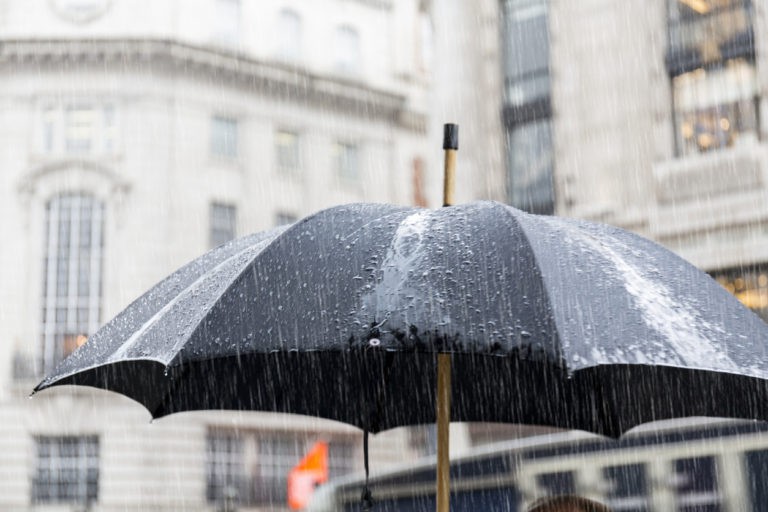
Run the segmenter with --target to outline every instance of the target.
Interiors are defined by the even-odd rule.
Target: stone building
[[[768,320],[768,130],[768,97],[768,21],[764,0],[668,0],[657,2],[631,2],[547,0],[503,0],[499,4],[502,21],[502,48],[505,90],[502,110],[507,142],[507,201],[530,211],[584,218],[618,225],[656,240],[714,276],[745,303]]]
[[[440,144],[428,141],[430,17],[428,3],[415,0],[261,0],[186,0],[182,2],[139,0],[7,0],[0,2],[0,229],[6,243],[0,247],[0,464],[0,510],[216,510],[235,504],[241,508],[279,508],[285,500],[285,474],[319,437],[329,442],[331,476],[361,469],[360,432],[337,423],[267,414],[193,413],[167,418],[150,425],[147,412],[124,397],[85,389],[55,389],[27,400],[30,391],[42,374],[84,342],[96,328],[169,272],[210,248],[236,236],[290,222],[325,207],[345,202],[376,201],[404,204],[437,204],[425,188]],[[372,439],[372,465],[415,457],[405,429]]]
[[[768,322],[768,38],[768,14],[765,0],[669,0],[650,2],[543,0],[503,0],[498,3],[502,22],[502,65],[505,89],[501,111],[506,133],[505,199],[511,204],[533,212],[581,218],[617,225],[658,241],[711,275]],[[574,477],[570,492],[560,483],[552,491],[594,494],[607,500],[614,510],[747,510],[749,482],[740,477],[736,454],[711,454],[693,473],[684,454],[635,466],[634,484],[614,485],[604,481],[606,474]],[[531,482],[530,492],[536,495],[546,492],[541,482]],[[637,494],[638,481],[648,482],[644,492]]]

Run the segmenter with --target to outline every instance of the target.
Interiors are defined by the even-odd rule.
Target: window
[[[332,479],[350,474],[356,470],[355,463],[355,451],[356,447],[355,442],[339,440],[329,444],[328,459],[329,478]]]
[[[213,26],[214,29],[213,38],[215,42],[228,46],[235,46],[239,43],[240,35],[240,0],[215,0],[215,12]]]
[[[503,27],[503,59],[505,83],[505,103],[503,115],[506,131],[507,177],[507,200],[511,205],[532,213],[543,214],[553,214],[555,208],[553,151],[549,70],[549,45],[548,12],[546,0],[505,0],[502,5]]]
[[[284,212],[278,212],[275,217],[275,226],[277,227],[292,224],[296,222],[298,218],[295,214]]]
[[[44,276],[42,342],[42,365],[45,373],[52,371],[55,365],[87,340],[87,336],[96,330],[100,321],[102,288],[103,228],[103,206],[101,202],[86,194],[64,194],[49,200],[46,209],[46,237],[44,251]]]
[[[554,496],[564,494],[575,494],[575,480],[574,473],[569,471],[565,471],[563,472],[558,472],[541,474],[536,477],[537,486],[548,495]]]
[[[354,28],[347,26],[341,26],[336,29],[335,40],[335,67],[337,71],[346,74],[356,74],[360,72],[361,61],[360,46],[360,39],[358,33]]]
[[[548,117],[544,119],[516,125],[507,131],[508,182],[509,202],[514,206],[534,214],[552,214],[554,209],[553,172],[553,161],[551,131],[551,121]]]
[[[669,39],[667,59],[667,66],[672,76],[714,63],[722,62],[739,56],[753,61],[754,53],[754,36],[751,21],[754,17],[751,0],[668,0],[669,12]]]
[[[277,507],[287,503],[287,481],[289,472],[298,464],[318,439],[315,435],[308,433],[281,432],[277,433],[230,431],[222,429],[211,429],[208,434],[206,464],[208,502],[238,504],[245,507],[261,504]],[[328,465],[330,478],[346,475],[358,468],[354,466],[356,459],[354,452],[356,445],[353,441],[342,438],[329,441],[328,450]]]
[[[211,123],[211,153],[213,156],[233,159],[238,156],[238,124],[237,120],[229,117],[213,116]]]
[[[698,457],[674,460],[674,479],[673,484],[676,490],[678,512],[720,512],[720,500],[716,462],[714,457]]]
[[[219,203],[213,203],[210,207],[210,221],[209,244],[211,248],[218,246],[236,238],[236,207],[232,205]]]
[[[97,436],[69,436],[41,437],[35,438],[36,456],[32,487],[32,496],[31,500],[33,504],[43,503],[48,504],[66,503],[87,504],[95,502],[98,497],[99,475],[99,444]]]
[[[357,145],[352,143],[338,142],[333,145],[333,161],[337,172],[342,181],[352,183],[359,181],[360,176],[359,161],[359,149]]]
[[[272,436],[259,439],[258,446],[258,475],[256,479],[256,493],[258,501],[263,502],[276,503],[285,502],[286,498],[287,480],[289,472],[301,459],[309,446],[304,439],[292,436]]]
[[[549,96],[549,39],[547,5],[546,0],[504,0],[502,8],[504,37],[503,48],[504,70],[507,100],[514,104],[524,104],[540,98]]]
[[[297,172],[300,167],[300,156],[299,137],[297,133],[290,131],[280,130],[275,133],[275,142],[277,166],[279,171],[290,174]]]
[[[617,512],[644,512],[650,509],[648,500],[649,488],[644,464],[627,465],[606,467],[602,469],[604,480],[608,484],[606,496],[611,509]]]
[[[742,268],[738,269],[715,272],[713,276],[717,281],[745,305],[761,317],[764,321],[768,322],[768,266],[761,266],[747,269]]]
[[[41,153],[49,155],[110,155],[117,152],[117,124],[115,108],[113,104],[88,101],[74,101],[61,104],[57,103],[45,104],[41,110],[41,116],[39,146]]]
[[[291,62],[297,62],[301,59],[302,39],[302,25],[300,16],[295,12],[289,9],[285,9],[280,12],[278,24],[279,28],[278,34],[279,40],[278,56],[282,59]]]
[[[757,104],[757,84],[754,65],[742,59],[735,59],[727,62],[721,67],[707,70],[701,68],[678,75],[672,79],[675,111],[677,145],[682,156],[752,143],[757,140],[758,135]]]
[[[748,492],[753,510],[759,510],[759,507],[768,502],[768,450],[756,450],[743,453],[746,472],[748,476],[747,483]]]
[[[419,68],[424,71],[429,71],[432,67],[434,51],[434,46],[433,42],[434,36],[433,24],[429,13],[422,10],[419,14],[419,25],[418,48],[417,54],[419,61]]]
[[[666,62],[672,84],[676,149],[679,156],[702,153],[750,143],[758,139],[758,90],[754,60],[755,54],[753,30],[751,23],[753,17],[751,0],[669,0],[669,41]]]
[[[244,460],[245,446],[243,439],[233,433],[219,433],[213,432],[208,434],[206,456],[206,473],[207,477],[206,498],[210,502],[248,503],[252,501],[250,494],[251,488]]]

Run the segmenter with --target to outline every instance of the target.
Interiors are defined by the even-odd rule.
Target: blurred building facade
[[[668,0],[657,2],[632,2],[549,0],[501,0],[498,4],[501,21],[501,65],[504,75],[503,104],[500,108],[506,134],[503,200],[526,211],[580,218],[616,225],[653,239],[708,272],[762,318],[768,322],[768,106],[768,6],[764,0]],[[746,510],[748,479],[737,473],[747,466],[732,466],[733,454],[717,454],[708,447],[713,476],[696,475],[697,503],[693,507],[689,483],[676,477],[692,455],[679,453],[666,461],[662,456],[634,468],[646,480],[645,503],[621,494],[627,490],[606,474],[597,477],[575,476],[569,486],[560,481],[548,488],[544,481],[532,482],[531,491],[537,495],[568,493],[587,494],[601,488],[594,496],[607,500],[617,510]],[[581,472],[595,468],[581,461]],[[568,467],[555,467],[565,475]],[[754,510],[765,508],[758,500]]]
[[[500,5],[504,81],[503,117],[506,134],[506,201],[529,211],[577,217],[618,225],[659,241],[713,276],[768,321],[768,120],[768,23],[764,0],[666,0],[662,2],[572,2],[565,0],[501,0]]]
[[[27,401],[27,395],[40,376],[87,339],[89,334],[162,277],[207,249],[240,235],[286,223],[333,204],[364,201],[427,205],[432,200],[425,190],[432,155],[439,156],[439,142],[428,142],[430,4],[416,0],[264,0],[186,0],[182,2],[138,0],[8,0],[0,2],[0,168],[0,231],[9,242],[0,248],[0,483],[0,510],[161,510],[280,509],[285,502],[285,479],[289,470],[320,436],[329,442],[331,477],[362,468],[361,436],[357,430],[336,423],[266,414],[185,414],[148,425],[148,415],[135,403],[114,395],[80,389],[51,390]],[[406,430],[397,430],[371,439],[372,467],[417,456]]]

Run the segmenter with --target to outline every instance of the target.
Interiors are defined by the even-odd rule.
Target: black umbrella
[[[437,353],[452,364],[450,415],[456,421],[487,421],[547,425],[617,436],[639,423],[675,417],[702,416],[768,419],[768,327],[707,275],[656,244],[617,228],[575,220],[529,215],[500,203],[482,202],[435,210],[368,204],[334,207],[288,227],[250,236],[219,247],[172,274],[120,313],[36,387],[36,391],[62,384],[88,385],[122,393],[142,403],[155,418],[179,411],[206,409],[266,410],[318,416],[346,422],[370,432],[436,421]]]

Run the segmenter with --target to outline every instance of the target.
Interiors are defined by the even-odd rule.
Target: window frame
[[[121,150],[120,145],[121,125],[120,112],[116,101],[109,99],[77,98],[58,99],[45,99],[39,102],[37,118],[37,130],[35,150],[42,157],[58,158],[63,156],[86,157],[106,157],[118,155]],[[90,136],[81,138],[88,146],[79,149],[69,145],[75,140],[69,136],[71,131],[90,131]],[[72,125],[72,116],[79,111],[81,116],[89,111],[93,117],[91,123],[78,127]]]
[[[240,157],[239,151],[240,127],[240,120],[235,116],[224,114],[214,114],[210,116],[209,128],[210,132],[209,143],[209,153],[211,157],[218,160],[231,161],[237,161]]]
[[[278,25],[280,34],[277,55],[281,60],[292,63],[298,63],[302,61],[303,57],[303,20],[300,14],[296,10],[286,7],[280,10],[278,14]]]
[[[362,50],[362,39],[360,31],[354,26],[348,23],[344,23],[337,26],[334,31],[334,61],[333,66],[334,70],[341,74],[349,76],[357,76],[362,74],[363,59]]]
[[[103,299],[104,243],[106,208],[105,203],[95,195],[85,192],[64,192],[53,196],[46,201],[44,218],[43,277],[41,331],[41,366],[44,373],[50,372],[59,362],[87,340],[100,325]],[[83,245],[81,237],[87,232],[88,245]],[[86,269],[88,277],[85,283],[87,290],[82,289]],[[83,214],[87,211],[87,218],[83,224]],[[90,230],[84,231],[88,225]]]
[[[209,203],[208,242],[209,248],[215,248],[237,238],[237,225],[238,209],[236,203],[216,200]]]
[[[296,175],[300,173],[303,166],[302,141],[302,137],[299,131],[288,128],[277,128],[274,133],[275,167],[279,174],[288,175]],[[281,150],[288,146],[280,145],[280,141],[283,134],[293,138],[294,143],[292,147],[294,154],[292,158],[293,162],[285,162],[283,158],[284,153]]]
[[[332,152],[333,156],[333,168],[335,174],[342,184],[351,185],[355,185],[360,184],[362,177],[362,151],[360,143],[346,139],[338,139],[333,142]]]
[[[79,435],[47,436],[39,435],[34,437],[36,455],[34,468],[31,476],[30,497],[31,504],[82,504],[87,506],[98,501],[100,482],[100,443],[98,435]],[[76,449],[75,453],[69,453],[63,448],[69,444],[74,444]],[[67,487],[75,486],[76,490],[74,494],[67,491]],[[67,480],[66,477],[74,477],[74,480]]]

